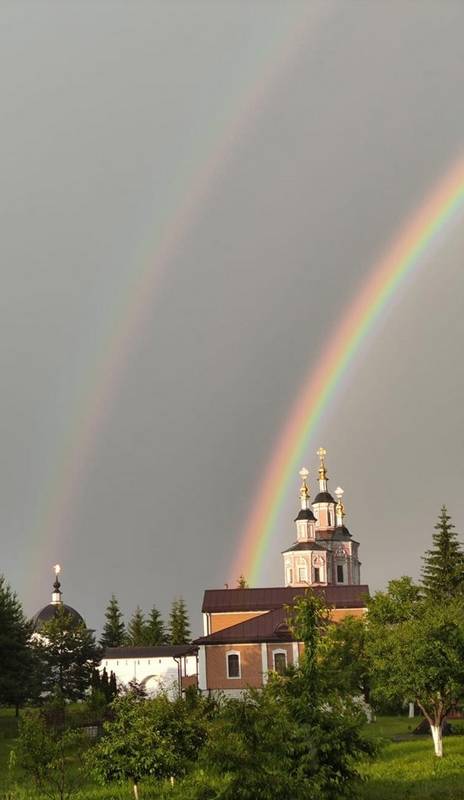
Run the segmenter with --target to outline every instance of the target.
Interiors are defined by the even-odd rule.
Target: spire
[[[61,571],[61,568],[59,564],[55,564],[53,568],[54,569],[55,579],[53,586],[52,599],[52,604],[56,605],[60,605],[62,602],[61,595],[62,597],[61,589],[61,585],[58,577]]]
[[[319,491],[322,492],[327,492],[327,483],[328,479],[327,470],[325,463],[325,458],[328,452],[322,447],[320,447],[317,452],[320,462],[319,471],[318,469]]]
[[[309,475],[309,472],[307,468],[303,467],[299,472],[299,474],[302,479],[302,484],[300,490],[301,509],[305,510],[309,508],[309,504],[310,492],[309,488],[307,484],[307,479]]]
[[[344,490],[340,487],[336,487],[335,494],[337,498],[336,513],[336,527],[343,527],[344,523],[345,512],[345,508],[342,499],[344,494]]]

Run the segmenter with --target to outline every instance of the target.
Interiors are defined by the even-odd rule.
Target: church
[[[202,608],[204,635],[195,641],[199,649],[199,668],[198,683],[200,690],[210,693],[222,692],[232,696],[239,695],[248,685],[257,688],[264,686],[270,670],[283,671],[288,664],[297,664],[302,651],[302,643],[294,640],[286,621],[286,606],[290,605],[309,588],[324,597],[331,608],[331,617],[335,623],[346,616],[358,616],[365,613],[369,587],[361,582],[359,544],[352,536],[345,523],[344,491],[339,487],[334,491],[335,499],[329,491],[325,449],[319,448],[318,491],[312,502],[308,482],[309,471],[305,468],[301,469],[300,507],[294,521],[296,526],[296,540],[282,552],[284,585],[277,587],[205,590]]]

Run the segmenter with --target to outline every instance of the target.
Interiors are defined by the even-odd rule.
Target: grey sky
[[[128,614],[137,604],[167,609],[174,594],[184,594],[196,624],[203,588],[223,585],[262,472],[303,379],[355,292],[405,219],[464,148],[462,29],[464,8],[461,2],[189,2],[0,3],[0,219],[1,320],[0,509],[3,570],[31,613],[49,598],[52,563],[62,562],[65,598],[99,628],[108,598],[114,591]],[[344,384],[305,460],[314,473],[316,446],[327,446],[330,478],[345,487],[348,524],[361,543],[364,580],[376,589],[395,574],[416,573],[441,503],[446,501],[459,529],[464,529],[464,504],[460,484],[463,460],[463,275],[464,223],[462,219],[399,295]],[[87,448],[66,523],[58,536],[44,529],[44,508],[57,497],[63,453],[108,363],[99,356],[104,343],[124,318],[131,288],[156,259],[164,233],[209,174],[190,225],[178,225],[179,236],[146,307],[147,317],[132,345],[91,447]],[[266,564],[265,583],[281,583],[281,549],[292,539],[298,480],[286,501]],[[209,175],[212,158],[223,157]]]

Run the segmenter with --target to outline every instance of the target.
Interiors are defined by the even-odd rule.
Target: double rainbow
[[[243,574],[253,586],[258,580],[279,513],[288,489],[302,458],[306,453],[318,425],[342,380],[359,351],[361,343],[372,331],[381,314],[404,281],[424,263],[424,256],[428,250],[464,210],[464,159],[460,159],[447,173],[404,227],[384,256],[375,266],[322,352],[316,365],[310,369],[296,402],[281,431],[268,466],[242,533],[237,555],[229,580],[234,584],[238,575]]]

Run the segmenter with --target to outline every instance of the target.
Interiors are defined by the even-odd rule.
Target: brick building
[[[295,598],[304,594],[309,587],[324,598],[331,607],[331,616],[334,623],[347,616],[358,616],[365,613],[368,586],[360,582],[359,542],[355,541],[345,524],[345,511],[342,499],[344,493],[340,487],[335,490],[336,501],[328,490],[328,477],[325,462],[326,451],[321,448],[318,452],[320,463],[318,475],[319,489],[314,501],[310,503],[310,490],[307,482],[308,470],[301,469],[300,508],[296,519],[296,541],[283,552],[284,587],[206,590],[202,606],[204,633],[195,643],[199,649],[199,688],[203,691],[222,691],[232,696],[240,694],[247,686],[262,687],[266,681],[269,670],[282,671],[287,664],[298,664],[302,644],[294,639],[287,625],[285,607],[291,605]]]

